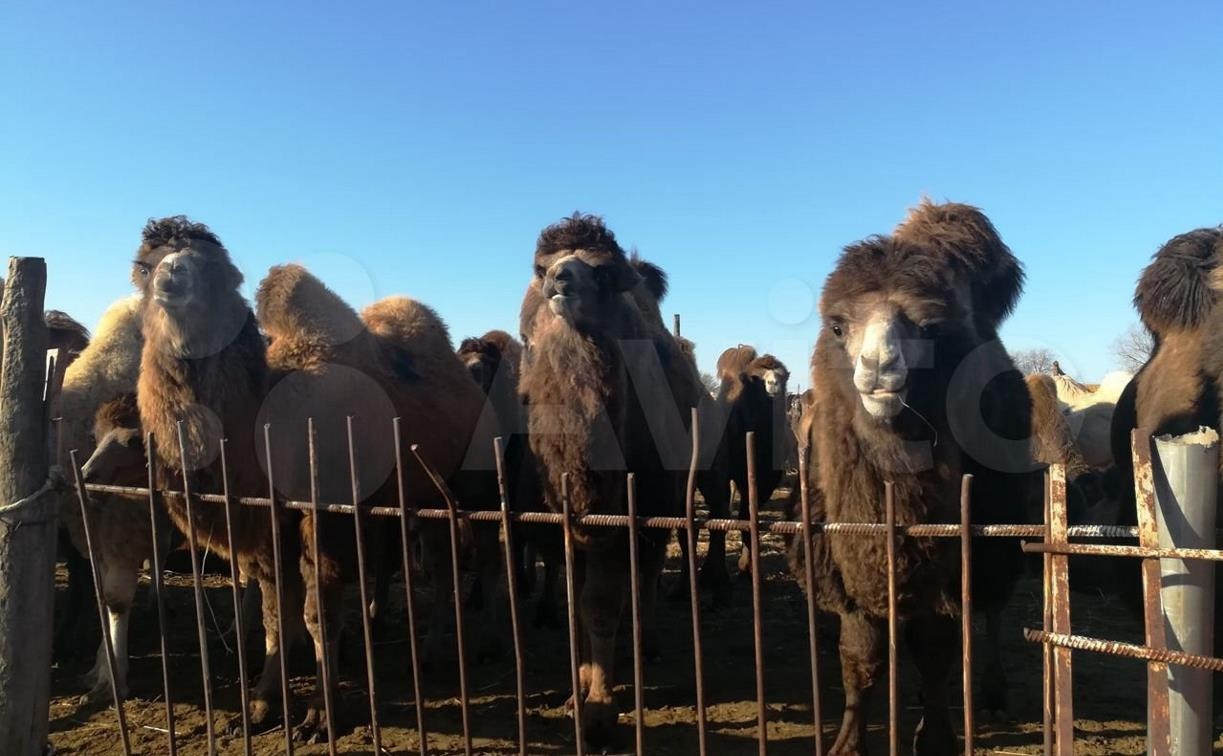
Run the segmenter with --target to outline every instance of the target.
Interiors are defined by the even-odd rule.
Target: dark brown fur
[[[812,357],[809,485],[816,508],[829,522],[883,522],[884,481],[892,482],[898,524],[957,521],[961,474],[974,473],[973,518],[977,523],[1020,521],[1031,467],[1028,451],[1030,401],[1022,379],[996,337],[998,324],[1014,306],[1022,287],[1022,269],[981,211],[965,205],[921,203],[890,237],[874,237],[847,247],[825,284],[820,307],[825,324]],[[841,659],[847,697],[845,718],[833,753],[855,753],[865,732],[864,702],[883,661],[882,624],[887,615],[885,543],[877,538],[821,537],[815,597],[823,608],[841,613]],[[906,538],[897,550],[898,605],[923,678],[924,725],[917,752],[941,752],[954,746],[946,699],[946,674],[955,656],[953,618],[958,612],[958,564],[953,543]],[[883,296],[915,323],[929,321],[942,323],[935,331],[911,329],[929,355],[929,366],[909,372],[906,407],[888,424],[869,419],[851,379],[848,357],[835,330],[854,317],[857,298]],[[994,623],[1022,565],[1017,543],[991,543],[988,549],[975,549],[974,592]],[[995,644],[986,673],[986,706],[998,708],[1005,684]],[[970,377],[971,390],[949,391],[953,374]],[[997,445],[985,429],[1015,443]],[[984,430],[971,423],[981,417]]]
[[[539,461],[545,501],[554,511],[562,509],[561,488],[567,483],[569,501],[575,515],[625,513],[625,470],[635,473],[641,515],[674,514],[681,510],[683,474],[665,463],[675,444],[683,450],[690,409],[699,403],[701,388],[682,349],[653,313],[644,313],[634,292],[642,280],[600,218],[577,214],[543,230],[534,255],[536,276],[529,287],[522,309],[522,326],[527,345],[520,389],[527,401],[531,448]],[[584,711],[587,739],[594,745],[608,740],[618,712],[611,693],[615,638],[626,598],[627,562],[624,534],[618,530],[581,528],[577,534],[585,567],[579,609],[589,645],[582,669],[587,695]],[[642,535],[643,612],[647,635],[653,636],[652,607],[665,541]],[[578,270],[583,293],[571,317],[557,313],[549,299],[569,270]],[[639,374],[630,379],[630,370],[659,370],[663,384],[644,385]],[[660,432],[650,427],[646,415],[670,416],[671,426]]]
[[[222,493],[223,487],[219,440],[228,439],[229,491],[236,495],[266,495],[266,480],[258,460],[255,420],[267,390],[265,343],[249,307],[237,290],[243,278],[216,236],[203,225],[178,216],[148,222],[133,267],[133,279],[143,292],[143,348],[137,394],[142,430],[155,436],[159,487],[182,489],[185,475],[194,493]],[[266,510],[252,507],[233,507],[235,543],[228,542],[223,508],[196,503],[192,521],[182,498],[164,498],[171,520],[183,533],[192,533],[200,545],[226,557],[235,553],[243,573],[261,582],[266,653],[264,670],[254,696],[253,715],[258,722],[272,711],[269,701],[279,696],[278,624],[271,530]],[[295,628],[301,617],[301,591],[294,572],[286,571],[283,577],[285,622]],[[158,301],[158,279],[163,276],[192,292],[186,307],[169,309]],[[297,539],[286,537],[282,546],[287,564],[295,563]],[[162,262],[174,253],[184,256],[187,273]],[[284,534],[292,533],[295,515],[285,514]],[[182,423],[186,460],[179,451],[178,423]]]

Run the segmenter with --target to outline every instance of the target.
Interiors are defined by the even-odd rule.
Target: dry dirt
[[[762,554],[765,681],[770,753],[811,753],[813,734],[806,612],[802,594],[787,576],[779,537],[767,536]],[[702,615],[710,750],[713,754],[757,752],[750,581],[737,581],[732,608]],[[1077,754],[1144,754],[1145,670],[1139,662],[1076,652],[1074,668]],[[664,659],[645,668],[646,749],[649,754],[688,754],[696,751],[692,644],[687,601],[660,604]],[[1026,578],[1020,585],[1005,620],[1005,661],[1011,684],[1011,717],[1005,722],[978,717],[977,749],[982,753],[1039,753],[1041,749],[1041,650],[1021,637],[1022,628],[1040,625],[1040,582]],[[525,629],[529,752],[574,753],[573,725],[564,710],[570,679],[566,629]],[[172,694],[180,754],[206,753],[202,687],[189,575],[172,574],[168,580]],[[131,699],[125,705],[134,752],[150,754],[168,752],[155,615],[141,590],[131,629]],[[418,751],[408,649],[400,603],[392,606],[397,622],[376,650],[383,749],[394,754]],[[113,709],[83,710],[76,702],[83,689],[75,680],[89,666],[84,661],[54,670],[51,737],[59,754],[105,754],[122,752]],[[475,752],[513,753],[516,730],[513,660],[509,654],[503,661],[470,665],[471,733]],[[217,732],[226,733],[238,713],[237,663],[215,630],[231,623],[231,600],[225,577],[210,577],[206,594],[214,617],[208,616]],[[349,722],[338,742],[341,753],[372,753],[359,631],[346,636],[341,700]],[[431,753],[461,753],[463,745],[457,674],[427,678],[425,719]],[[1073,595],[1076,633],[1141,642],[1141,627],[1121,606],[1098,595]],[[830,744],[842,705],[834,636],[826,630],[820,637],[825,739]],[[917,687],[901,643],[902,746],[909,744],[918,715]],[[624,645],[619,677],[631,684],[620,687],[622,751],[633,747],[631,651]],[[886,753],[886,682],[876,690],[871,713],[871,750]],[[253,736],[254,754],[283,753],[283,732],[278,728]],[[313,667],[304,648],[295,667],[294,688],[304,697]],[[223,734],[217,742],[221,753],[242,753],[242,738]],[[678,550],[673,546],[665,582],[673,582]],[[326,753],[324,745],[300,745],[296,753]],[[767,515],[776,518],[780,503],[775,500]],[[983,626],[976,627],[977,644],[984,643]],[[740,541],[731,534],[732,560]],[[426,607],[431,597],[422,594],[417,606]],[[533,603],[524,606],[524,617],[533,616]],[[249,665],[257,671],[261,651]]]

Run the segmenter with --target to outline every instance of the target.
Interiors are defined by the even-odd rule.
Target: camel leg
[[[475,530],[479,580],[483,594],[482,606],[480,611],[476,655],[477,661],[494,660],[502,657],[505,652],[506,629],[502,622],[502,609],[508,600],[506,580],[514,578],[505,576],[502,568],[503,560],[498,530],[492,527],[476,525]]]
[[[534,623],[535,627],[540,628],[544,627],[558,629],[562,627],[560,617],[559,600],[558,596],[560,576],[560,566],[552,555],[544,554],[544,574],[541,586],[541,592],[536,607]]]
[[[280,709],[276,705],[281,699],[281,664],[279,618],[277,611],[275,578],[270,567],[266,570],[242,570],[255,575],[259,586],[264,634],[264,665],[250,700],[252,725],[260,725],[276,717]],[[286,568],[284,578],[284,619],[286,634],[285,643],[287,651],[293,640],[299,637],[302,629],[303,601],[300,572]]]
[[[103,596],[106,607],[106,621],[109,627],[114,652],[116,681],[120,697],[125,698],[130,694],[127,683],[128,673],[128,633],[131,610],[138,584],[138,567],[125,564],[110,564],[103,562],[99,567],[102,577]],[[82,704],[108,703],[112,701],[111,678],[106,656],[105,638],[100,639],[94,668],[88,676],[91,681],[91,688],[81,699]]]
[[[450,544],[443,525],[433,522],[424,522],[420,531],[422,560],[427,567],[432,593],[432,599],[425,638],[422,647],[421,663],[423,667],[436,670],[441,668],[441,661],[445,653],[445,635],[453,597],[450,556]]]
[[[609,744],[614,736],[618,713],[613,691],[616,634],[623,609],[628,578],[623,542],[616,547],[587,551],[585,577],[580,599],[580,609],[584,632],[589,644],[589,655],[585,657],[583,681],[587,688],[583,716],[586,739],[591,748],[597,749]]]
[[[660,638],[657,627],[657,600],[659,580],[666,558],[666,548],[669,531],[654,538],[642,538],[640,554],[640,598],[642,633],[642,653],[645,660],[651,662],[661,662],[661,649]]]
[[[323,671],[325,663],[331,689],[332,717],[338,730],[343,730],[340,700],[338,693],[339,671],[339,640],[343,631],[343,584],[334,566],[320,569],[304,554],[301,561],[304,590],[304,616],[306,628],[313,642],[316,672],[315,692],[309,702],[304,720],[294,729],[294,739],[304,742],[324,742],[338,734],[329,731],[326,715],[326,691]],[[315,581],[323,581],[320,587],[325,605],[325,616],[320,614]],[[326,653],[324,653],[324,628],[326,637]]]
[[[927,616],[910,619],[905,628],[906,639],[921,676],[923,715],[917,727],[914,739],[914,753],[919,756],[953,754],[957,753],[957,741],[948,708],[948,677],[958,651],[958,630],[956,618],[945,616]]]
[[[701,567],[700,578],[700,585],[712,591],[713,606],[716,608],[730,605],[731,585],[730,574],[726,564],[726,531],[710,531],[708,537],[708,550]],[[729,484],[723,479],[710,486],[702,487],[711,518],[728,518],[730,509]],[[681,542],[686,548],[686,537],[681,537]]]
[[[871,691],[885,660],[885,633],[882,620],[859,612],[841,612],[840,649],[843,685],[845,693],[845,708],[839,732],[829,752],[829,756],[850,756],[866,753],[867,708]]]
[[[992,603],[986,607],[987,642],[986,647],[986,664],[982,674],[982,690],[983,706],[993,717],[1005,718],[1007,710],[1007,680],[1003,662],[1001,644],[1003,606],[999,603]]]

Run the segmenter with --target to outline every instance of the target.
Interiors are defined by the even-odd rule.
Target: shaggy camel
[[[807,425],[808,480],[816,519],[831,522],[883,522],[885,480],[893,484],[897,524],[958,521],[961,474],[974,474],[972,509],[974,523],[1021,521],[1026,489],[1033,477],[1028,445],[1030,402],[1023,380],[998,340],[996,330],[1021,295],[1022,268],[982,212],[966,205],[921,203],[890,236],[875,236],[847,247],[824,285],[820,308],[823,324],[812,358],[813,401]],[[831,754],[859,754],[864,746],[867,699],[884,663],[888,591],[883,538],[816,536],[816,586],[805,586],[822,608],[841,615],[840,650],[846,709]],[[947,539],[904,539],[897,544],[899,618],[921,674],[923,717],[914,740],[916,753],[955,753],[957,744],[948,710],[947,677],[958,656],[959,566],[955,544]],[[1022,564],[1018,543],[996,541],[975,551],[973,585],[977,606],[987,612],[991,641],[983,683],[987,708],[1002,708],[1006,685],[997,643],[1000,613]],[[791,559],[801,576],[801,553]]]
[[[511,507],[523,511],[536,511],[543,506],[537,471],[526,440],[526,412],[518,393],[522,358],[522,344],[504,331],[492,330],[479,337],[463,339],[456,354],[487,397],[485,412],[491,411],[495,414],[504,442],[505,477]],[[534,623],[538,627],[560,627],[558,587],[561,564],[563,557],[561,535],[557,528],[515,523],[517,552],[515,557],[518,574],[513,576],[525,596],[534,590],[537,559],[542,555],[545,569],[542,590],[537,604]]]
[[[206,226],[178,216],[148,222],[134,263],[133,278],[143,291],[142,330],[144,339],[137,395],[142,430],[155,436],[159,488],[181,489],[186,481],[194,494],[223,492],[220,441],[227,438],[230,493],[243,496],[266,495],[266,476],[258,463],[260,446],[255,420],[268,388],[265,344],[252,312],[238,290],[243,279],[222,243]],[[298,573],[285,569],[281,582],[284,616],[278,617],[271,520],[267,509],[233,506],[234,543],[228,541],[223,507],[194,502],[194,520],[189,519],[185,499],[165,496],[165,507],[177,529],[226,559],[233,553],[242,573],[260,582],[266,660],[251,700],[251,720],[262,724],[276,708],[272,705],[280,696],[280,622],[286,627],[286,643],[297,636],[302,616],[302,592]],[[281,526],[283,563],[292,565],[298,557],[298,538],[292,536],[298,515],[283,510]],[[179,452],[179,423],[183,430],[185,457]]]
[[[1220,430],[1220,409],[1223,405],[1218,389],[1223,365],[1223,342],[1219,339],[1220,311],[1218,304],[1220,262],[1223,258],[1223,226],[1199,229],[1178,235],[1163,244],[1140,277],[1133,300],[1143,323],[1155,337],[1151,356],[1118,397],[1112,420],[1112,450],[1118,472],[1120,501],[1117,524],[1133,526],[1137,523],[1130,433],[1137,428],[1143,438],[1167,434],[1180,436],[1204,426]],[[1133,612],[1142,616],[1141,577],[1139,560],[1116,559],[1116,588]],[[1223,606],[1223,581],[1217,581],[1216,611]]]
[[[134,296],[117,301],[107,308],[98,324],[94,338],[67,367],[58,402],[58,441],[51,454],[77,449],[80,460],[88,459],[95,450],[95,419],[101,407],[136,390],[142,344],[140,329],[140,299]],[[140,564],[152,554],[151,532],[147,505],[118,497],[90,496],[98,551],[97,555],[111,632],[117,648],[125,641],[129,611],[133,601]],[[60,655],[66,655],[81,643],[82,615],[92,603],[92,587],[81,513],[74,492],[60,497],[59,520],[68,540],[69,598],[56,633]],[[109,667],[104,662],[104,650],[99,637],[97,662],[86,678],[89,688],[83,701],[98,704],[111,698]],[[120,693],[126,695],[128,689],[124,675],[117,681]],[[126,669],[126,654],[116,654],[121,671]]]
[[[720,386],[717,400],[727,416],[726,438],[729,475],[739,498],[739,519],[748,519],[748,476],[746,436],[751,431],[755,439],[753,454],[758,500],[763,503],[769,501],[783,477],[785,460],[793,441],[787,417],[786,392],[789,374],[784,364],[771,355],[758,356],[754,347],[742,345],[725,350],[716,364]],[[739,570],[744,573],[750,569],[749,549],[743,548],[740,555]]]
[[[673,515],[680,511],[685,468],[688,461],[688,417],[703,391],[677,341],[661,325],[659,317],[645,313],[633,293],[643,280],[600,218],[577,213],[543,230],[535,247],[533,279],[526,290],[521,317],[526,346],[520,390],[527,401],[530,447],[539,462],[545,503],[556,512],[568,506],[574,514],[624,514],[626,503],[626,470],[635,474],[641,515]],[[620,529],[576,528],[574,535],[579,550],[579,615],[583,635],[580,679],[586,700],[581,710],[585,736],[593,748],[611,740],[619,711],[613,697],[615,641],[626,600],[629,575],[626,533]],[[641,533],[641,601],[647,655],[658,652],[653,611],[667,536],[647,530]],[[567,480],[568,503],[562,500],[562,488]]]
[[[427,464],[464,496],[461,503],[487,507],[497,491],[491,473],[483,473],[487,489],[475,490],[463,481],[461,465],[474,446],[491,449],[493,429],[477,427],[484,398],[452,351],[445,323],[428,307],[405,297],[391,297],[371,305],[360,316],[300,265],[274,266],[256,291],[257,318],[270,340],[267,356],[273,381],[258,424],[270,423],[274,439],[272,466],[280,493],[294,499],[310,499],[311,489],[306,425],[312,417],[317,431],[318,497],[322,502],[352,502],[346,418],[352,416],[361,506],[399,506],[392,418],[402,419],[405,493],[408,506],[437,506],[439,493],[408,450],[415,443]],[[305,622],[315,644],[316,663],[323,669],[323,635],[316,599],[316,580],[324,594],[330,681],[338,681],[338,641],[343,628],[342,588],[356,577],[355,536],[352,516],[321,513],[318,525],[312,512],[304,512],[301,522],[301,568],[306,587]],[[442,529],[429,522],[422,525],[437,596],[449,596],[449,546]],[[398,532],[397,522],[383,518],[366,519],[365,537],[376,562]],[[321,675],[318,690],[298,735],[327,737]],[[495,529],[478,528],[477,536],[485,540],[483,565],[492,589],[499,576]],[[445,601],[436,606],[425,648],[427,658],[439,653]],[[316,526],[320,535],[319,564],[315,564],[311,546]],[[495,623],[487,620],[479,624],[486,637],[496,635]],[[371,564],[370,569],[385,575],[387,565]]]

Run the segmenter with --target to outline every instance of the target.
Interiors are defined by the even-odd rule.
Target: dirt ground
[[[803,596],[786,572],[780,537],[767,536],[762,554],[765,678],[770,753],[810,753],[814,744],[806,613]],[[710,753],[756,753],[756,717],[750,581],[739,580],[731,608],[702,616]],[[1140,662],[1076,652],[1074,668],[1077,754],[1144,754],[1145,674]],[[687,601],[660,603],[663,660],[645,668],[646,749],[649,754],[685,754],[697,751],[692,648]],[[981,753],[1024,754],[1041,751],[1041,649],[1023,640],[1021,628],[1040,626],[1040,581],[1026,578],[1020,585],[1005,619],[1005,662],[1011,685],[1011,716],[1005,721],[988,721],[978,714],[977,750]],[[524,629],[529,752],[558,754],[575,752],[573,724],[563,711],[570,685],[566,629]],[[172,574],[168,579],[172,695],[180,754],[206,753],[206,730],[190,575]],[[141,591],[131,628],[131,699],[125,705],[134,752],[154,755],[168,751],[155,614]],[[387,753],[410,753],[419,750],[412,696],[409,655],[400,602],[391,606],[396,623],[376,650],[382,742]],[[84,710],[76,703],[84,688],[76,680],[90,665],[84,661],[54,669],[51,738],[58,754],[106,754],[122,752],[113,709]],[[471,735],[475,752],[513,753],[516,733],[513,653],[500,661],[469,665]],[[207,589],[217,732],[225,733],[238,716],[237,660],[221,641],[217,628],[229,626],[232,614],[227,580],[211,577]],[[337,744],[343,753],[372,753],[359,631],[346,634],[341,700],[349,722]],[[425,679],[425,721],[431,753],[462,753],[463,745],[457,674]],[[1141,626],[1118,604],[1099,595],[1073,595],[1073,622],[1077,633],[1141,642]],[[830,744],[840,717],[842,695],[834,636],[826,632],[819,638],[824,738]],[[919,715],[916,681],[901,642],[902,748],[909,744]],[[619,694],[623,751],[632,749],[631,649],[622,645]],[[871,751],[887,752],[886,677],[875,693],[871,714]],[[256,754],[283,753],[283,733],[278,728],[253,736]],[[294,689],[305,697],[313,666],[304,648],[295,659]],[[221,753],[242,753],[242,738],[221,734],[217,744]],[[666,584],[674,580],[679,550],[672,544]],[[326,753],[325,745],[301,745],[297,754]],[[738,552],[738,536],[730,534],[731,560]],[[779,517],[780,503],[775,499],[766,516]],[[984,642],[983,620],[975,629],[978,645]],[[257,671],[261,652],[253,652],[250,667]],[[533,616],[533,602],[524,606],[524,618]],[[426,608],[431,597],[421,594],[418,606]],[[354,613],[350,627],[360,627]]]

